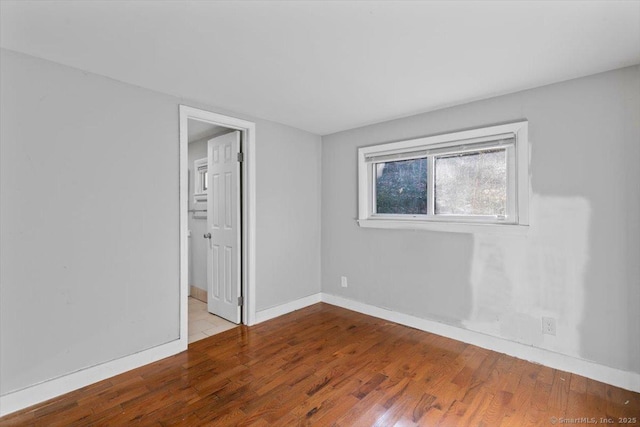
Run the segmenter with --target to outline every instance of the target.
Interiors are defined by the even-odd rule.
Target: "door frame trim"
[[[188,120],[192,119],[241,131],[242,135],[241,145],[243,154],[243,162],[241,166],[241,198],[242,204],[241,225],[242,261],[241,265],[242,275],[242,294],[244,301],[242,309],[242,324],[253,325],[256,321],[255,251],[256,209],[256,175],[255,154],[256,128],[255,123],[229,116],[184,105],[179,105],[180,153],[180,165],[179,169],[180,181],[180,331],[180,340],[186,350],[188,343],[188,195]]]

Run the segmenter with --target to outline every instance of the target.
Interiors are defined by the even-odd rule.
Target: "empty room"
[[[0,426],[467,426],[640,425],[640,1],[0,1]]]

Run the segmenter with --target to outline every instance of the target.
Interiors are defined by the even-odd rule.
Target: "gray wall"
[[[628,371],[640,372],[640,133],[640,71],[636,66],[433,112],[356,129],[323,137],[322,170],[322,286],[323,292],[535,346]],[[520,120],[529,119],[531,154],[531,228],[526,236],[491,235],[359,228],[355,221],[357,214],[357,147]],[[557,317],[557,336],[541,335],[541,316]],[[349,288],[340,288],[340,275],[348,276]]]
[[[177,339],[179,334],[179,293],[178,104],[183,103],[255,121],[257,136],[257,306],[259,310],[317,293],[320,289],[320,137],[302,131],[157,93],[29,56],[2,50],[0,56],[1,125],[0,142],[0,253],[0,394],[6,393]]]
[[[188,227],[191,233],[188,244],[189,246],[189,285],[194,286],[206,291],[207,289],[207,262],[206,258],[208,241],[202,237],[207,231],[207,220],[205,211],[204,216],[194,218],[194,213],[190,213],[188,219]],[[188,143],[189,181],[189,209],[207,209],[206,203],[194,203],[194,193],[195,189],[194,174],[195,169],[193,161],[207,157],[207,141],[211,137]]]
[[[257,260],[257,272],[259,279],[257,290],[258,310],[264,309],[320,292],[320,276],[321,154],[321,138],[293,128],[282,126],[272,122],[261,122],[257,135],[260,142],[256,144],[259,161],[257,165],[257,232],[258,245]],[[268,134],[268,142],[263,141]]]

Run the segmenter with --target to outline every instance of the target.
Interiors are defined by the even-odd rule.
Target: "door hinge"
[[[242,306],[243,304],[243,297],[241,296],[239,297],[238,298],[238,306]]]
[[[237,160],[238,162],[242,162],[244,161],[244,157],[242,152],[238,152],[237,155]]]

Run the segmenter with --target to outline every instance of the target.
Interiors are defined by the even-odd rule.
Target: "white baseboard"
[[[640,374],[621,370],[570,356],[488,335],[434,321],[413,316],[370,305],[330,294],[322,293],[322,301],[330,304],[432,333],[494,351],[564,371],[576,374],[635,392],[640,392]]]
[[[322,298],[322,293],[318,293],[306,297],[260,311],[256,312],[256,324],[294,311],[321,302]]]
[[[13,392],[0,396],[0,417],[42,402],[97,382],[170,356],[187,349],[187,340],[178,340],[92,367],[84,369]],[[258,312],[256,323],[265,321],[317,303],[321,301],[321,294],[318,293]]]
[[[616,369],[585,360],[522,344],[500,338],[413,316],[370,305],[330,294],[319,293],[257,312],[256,324],[320,302],[324,302],[354,311],[439,335],[564,371],[573,373],[632,391],[640,392],[640,374]],[[10,393],[0,397],[0,417],[8,414],[83,387],[184,351],[187,347],[186,338],[165,344],[112,361],[82,370]]]
[[[177,340],[130,355],[108,362],[78,371],[31,386],[23,389],[0,396],[0,417],[42,402],[100,381],[184,351],[187,347],[187,338]]]

